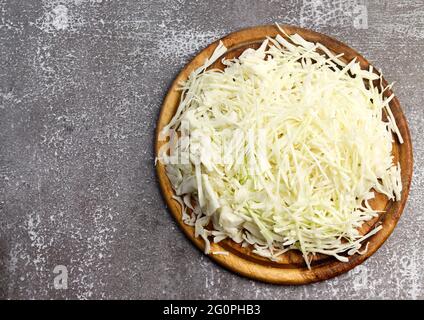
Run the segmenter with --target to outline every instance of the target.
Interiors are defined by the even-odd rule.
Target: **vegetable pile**
[[[175,192],[175,200],[181,204],[184,223],[195,226],[195,235],[204,238],[206,254],[210,252],[210,240],[218,242],[228,237],[243,246],[251,245],[255,254],[274,259],[290,249],[300,250],[308,267],[314,254],[326,254],[346,262],[350,254],[361,253],[362,242],[380,230],[381,225],[364,235],[358,231],[362,224],[380,214],[368,204],[378,191],[394,201],[400,200],[402,189],[399,164],[394,162],[391,147],[395,135],[401,144],[402,138],[389,105],[392,96],[385,98],[380,76],[371,69],[363,70],[355,59],[346,63],[322,44],[308,42],[297,34],[266,39],[258,49],[247,49],[237,58],[229,60],[223,58],[224,70],[208,68],[227,51],[221,42],[211,57],[182,84],[182,97],[176,114],[160,134],[171,138],[159,154],[158,160],[165,164],[167,174]]]

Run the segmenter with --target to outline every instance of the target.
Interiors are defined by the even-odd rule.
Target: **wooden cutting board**
[[[357,254],[349,257],[349,262],[344,263],[325,255],[315,256],[310,271],[306,266],[300,253],[293,250],[279,257],[278,261],[274,262],[253,253],[250,248],[244,248],[229,239],[216,244],[211,245],[212,252],[227,251],[228,255],[212,254],[208,255],[216,262],[232,271],[250,278],[277,284],[304,284],[328,279],[344,273],[363,262],[375,252],[385,241],[393,231],[403,211],[409,192],[412,176],[413,161],[411,139],[407,123],[398,100],[394,98],[390,104],[399,129],[404,139],[403,145],[394,137],[394,153],[395,161],[399,160],[401,167],[403,189],[401,202],[388,201],[385,196],[378,194],[372,204],[373,208],[386,211],[377,218],[363,225],[362,231],[366,232],[374,227],[376,223],[382,223],[383,229],[368,240],[368,251],[363,255]],[[156,130],[156,155],[166,141],[159,141],[159,133],[174,115],[180,100],[181,91],[177,90],[180,82],[187,79],[192,71],[203,64],[205,60],[209,58],[218,44],[217,40],[199,53],[190,63],[186,65],[174,81],[163,103]],[[259,26],[235,32],[221,39],[229,51],[222,57],[230,58],[238,56],[247,48],[257,48],[266,37],[275,37],[279,32],[277,26]],[[357,52],[346,45],[328,36],[309,30],[292,26],[281,26],[289,34],[297,33],[307,40],[313,42],[320,42],[336,54],[343,53],[345,60],[349,61],[356,57],[364,70],[369,68],[369,62]],[[182,219],[181,208],[177,202],[172,199],[173,191],[162,164],[158,162],[156,168],[161,189],[165,200],[170,211],[187,237],[200,249],[204,251],[204,244],[203,240],[194,236],[194,228],[183,223]],[[218,61],[212,67],[221,69],[225,67]],[[385,95],[390,96],[392,92],[388,90]],[[391,250],[397,250],[394,246]]]

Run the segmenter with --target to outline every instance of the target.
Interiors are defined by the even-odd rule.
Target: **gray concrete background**
[[[320,298],[424,298],[423,218],[424,164],[424,118],[422,102],[424,77],[424,1],[312,1],[308,0],[288,1],[172,1],[53,0],[39,1],[0,0],[0,298],[201,298],[315,299]],[[226,271],[209,260],[183,236],[165,207],[156,180],[153,162],[153,134],[162,99],[176,74],[201,48],[224,35],[244,27],[276,22],[308,27],[331,35],[355,48],[382,70],[388,80],[396,83],[394,90],[401,102],[409,122],[414,144],[415,170],[410,198],[401,220],[391,237],[381,249],[363,265],[333,280],[301,287],[275,286],[249,280]],[[69,271],[68,290],[54,289],[54,267],[65,265]]]

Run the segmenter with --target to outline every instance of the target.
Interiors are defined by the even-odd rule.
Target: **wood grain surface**
[[[361,233],[366,233],[378,223],[383,224],[383,229],[368,240],[368,251],[362,255],[357,254],[349,257],[349,262],[344,263],[326,255],[317,255],[313,260],[311,269],[307,268],[299,251],[292,250],[280,256],[277,261],[272,261],[254,254],[250,247],[244,248],[230,240],[225,240],[217,244],[212,243],[210,257],[219,264],[235,272],[250,278],[277,284],[304,284],[328,279],[344,273],[363,262],[375,252],[385,241],[393,231],[401,215],[407,199],[411,183],[413,163],[411,139],[407,123],[398,100],[394,97],[390,105],[400,131],[404,139],[403,145],[394,136],[393,151],[395,160],[400,162],[402,173],[402,199],[398,202],[389,201],[385,196],[378,193],[372,203],[373,208],[386,211],[377,218],[364,224],[361,229]],[[179,82],[186,80],[192,71],[203,64],[206,59],[210,56],[218,44],[217,40],[199,53],[180,73],[174,81],[163,103],[156,130],[156,155],[166,141],[159,141],[159,133],[162,129],[171,119],[179,105],[181,91],[177,90]],[[275,37],[279,32],[276,26],[259,26],[232,33],[221,39],[228,50],[224,56],[228,58],[237,56],[248,47],[257,48],[266,36]],[[306,29],[286,25],[282,28],[289,34],[297,33],[307,40],[314,42],[320,42],[336,54],[344,53],[344,59],[349,61],[356,57],[364,70],[369,68],[369,62],[356,51],[344,44],[328,36]],[[172,197],[174,193],[165,172],[164,167],[159,161],[156,166],[158,178],[163,195],[170,211],[187,237],[200,249],[204,251],[204,243],[202,239],[194,237],[194,228],[183,223],[179,204]],[[222,69],[223,65],[218,61],[212,67]],[[212,254],[219,251],[227,251],[228,255]],[[393,91],[387,90],[384,95],[390,96]],[[387,85],[384,79],[382,84]]]

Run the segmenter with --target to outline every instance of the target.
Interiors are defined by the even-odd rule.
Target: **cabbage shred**
[[[366,251],[360,251],[363,241],[380,230],[381,225],[364,235],[358,230],[362,225],[380,214],[368,204],[378,191],[391,200],[400,201],[402,188],[399,163],[394,162],[392,146],[394,135],[402,143],[402,138],[388,103],[393,97],[385,98],[383,94],[387,88],[376,87],[372,80],[382,80],[372,69],[363,70],[355,59],[346,63],[321,44],[308,42],[297,34],[266,39],[258,49],[247,49],[237,58],[229,60],[223,59],[224,70],[207,69],[226,52],[225,46],[221,42],[212,56],[181,85],[182,95],[179,107],[174,117],[161,133],[172,138],[157,158],[166,165],[166,171],[182,209],[183,222],[195,227],[195,235],[204,238],[206,254],[210,252],[210,239],[216,242],[228,238],[245,246],[251,245],[255,253],[274,260],[288,250],[300,250],[308,267],[314,254],[326,254],[346,263],[349,255]]]

